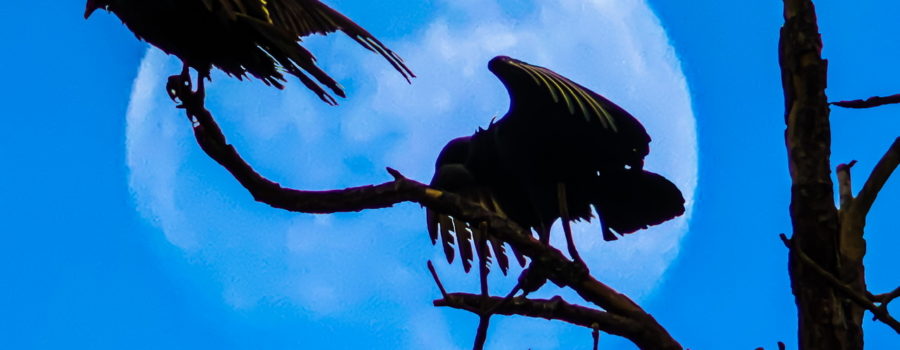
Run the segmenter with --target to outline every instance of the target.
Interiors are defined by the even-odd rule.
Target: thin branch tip
[[[403,181],[408,179],[397,170],[390,167],[386,167],[386,171],[393,177],[394,177],[395,181]]]
[[[780,233],[779,236],[784,245],[789,249],[793,248],[792,247],[792,242],[790,238],[789,239],[785,233]]]
[[[846,163],[839,164],[837,167],[837,171],[848,171],[853,168],[852,167],[856,165],[858,161],[856,160],[851,160],[850,162]]]
[[[897,137],[882,157],[875,166],[857,196],[859,204],[858,209],[862,215],[866,215],[871,208],[880,191],[891,176],[900,163],[900,137]]]

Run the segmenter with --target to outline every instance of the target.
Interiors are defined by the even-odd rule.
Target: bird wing
[[[587,121],[599,121],[606,128],[616,132],[618,128],[616,118],[604,104],[608,101],[593,92],[553,71],[546,68],[532,65],[522,62],[511,62],[511,64],[519,68],[532,79],[536,86],[551,96],[554,103],[563,104],[571,115],[580,117]]]
[[[547,68],[534,65],[505,56],[498,56],[490,61],[489,68],[506,86],[512,100],[511,109],[516,108],[527,111],[542,111],[547,109],[548,97],[552,104],[557,105],[570,115],[590,123],[597,122],[611,132],[619,132],[643,134],[644,138],[649,142],[649,136],[637,120],[626,111],[611,101],[583,86]],[[509,115],[523,115],[528,113],[510,113]]]
[[[408,81],[415,76],[398,55],[392,51],[366,30],[342,14],[317,0],[202,0],[207,7],[212,10],[219,8],[231,17],[238,13],[247,15],[268,23],[294,36],[299,37],[315,34],[326,34],[341,30],[366,49],[377,53],[384,57]]]

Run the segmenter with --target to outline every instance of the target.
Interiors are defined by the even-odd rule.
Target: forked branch
[[[597,329],[601,331],[631,339],[637,338],[644,329],[643,325],[637,321],[608,312],[593,309],[569,303],[559,296],[548,299],[530,299],[517,297],[501,305],[494,310],[494,314],[505,315],[517,315],[561,321],[590,329]],[[484,301],[480,295],[463,293],[451,293],[446,298],[434,300],[434,305],[440,307],[449,307],[467,311],[477,314],[486,306],[492,307],[501,303],[504,298],[494,296]]]
[[[897,137],[887,151],[877,164],[855,199],[854,210],[862,215],[866,215],[871,207],[880,191],[900,163],[900,137]]]
[[[843,209],[848,208],[853,200],[851,174],[850,169],[857,163],[856,159],[846,164],[841,164],[836,167],[839,186],[840,202],[840,208]]]

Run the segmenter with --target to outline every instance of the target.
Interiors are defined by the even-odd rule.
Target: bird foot
[[[177,103],[177,108],[187,108],[187,104],[194,104],[201,105],[205,99],[205,79],[202,75],[198,77],[198,83],[195,91],[190,76],[186,68],[181,74],[169,76],[166,86],[166,90],[168,95],[173,102]]]
[[[171,100],[176,103],[183,103],[183,93],[192,91],[192,85],[191,80],[189,75],[178,74],[180,75],[175,75],[169,76],[167,81],[166,88],[167,93]]]

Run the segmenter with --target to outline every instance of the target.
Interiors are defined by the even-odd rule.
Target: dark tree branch
[[[871,299],[875,302],[881,303],[883,306],[889,303],[900,296],[900,287],[898,287],[891,292],[871,296]]]
[[[494,312],[501,315],[517,315],[563,321],[569,323],[591,329],[596,329],[633,340],[640,338],[645,329],[640,322],[610,312],[600,311],[569,303],[557,296],[548,300],[544,299],[528,299],[521,297],[517,297],[497,308]],[[451,293],[447,298],[435,300],[434,305],[440,307],[450,307],[467,311],[478,314],[484,306],[484,299],[479,295],[463,293]],[[503,297],[490,297],[487,302],[491,307],[502,302]],[[655,349],[652,341],[642,345],[635,342],[641,349]]]
[[[180,100],[194,126],[195,138],[205,153],[229,171],[252,195],[255,200],[288,211],[318,214],[384,208],[403,202],[415,202],[438,212],[442,212],[466,221],[484,223],[491,234],[514,247],[518,251],[545,266],[549,278],[558,285],[570,287],[586,300],[616,315],[618,320],[628,320],[629,324],[638,324],[642,331],[629,333],[629,339],[643,349],[666,350],[683,349],[658,322],[629,298],[592,277],[579,265],[569,260],[557,249],[544,245],[516,224],[474,203],[464,200],[458,195],[432,189],[421,183],[407,179],[394,169],[388,169],[396,180],[379,185],[355,187],[342,190],[322,191],[305,191],[284,188],[258,174],[227,141],[210,112],[205,108],[203,95],[192,91],[189,87],[180,83],[172,94]]]
[[[877,295],[870,296],[871,300],[879,304],[878,308],[883,310],[885,313],[889,313],[888,306],[892,301],[900,296],[900,287],[898,287],[891,292]]]
[[[875,319],[884,323],[900,334],[900,323],[889,314],[886,309],[875,305],[866,295],[858,292],[852,287],[835,276],[820,266],[801,250],[793,246],[792,242],[785,234],[781,234],[780,237],[787,248],[805,264],[834,286],[838,290],[857,304],[873,313]]]
[[[851,177],[850,169],[857,163],[856,159],[846,164],[841,164],[836,167],[839,186],[840,202],[840,208],[843,209],[848,208],[853,200]]]
[[[867,214],[881,189],[900,163],[900,137],[897,137],[887,151],[877,164],[855,199],[854,210],[864,217]]]
[[[851,100],[832,102],[829,104],[846,108],[861,109],[877,107],[884,105],[900,103],[900,94],[891,95],[883,97],[877,96],[871,97],[864,100]]]

